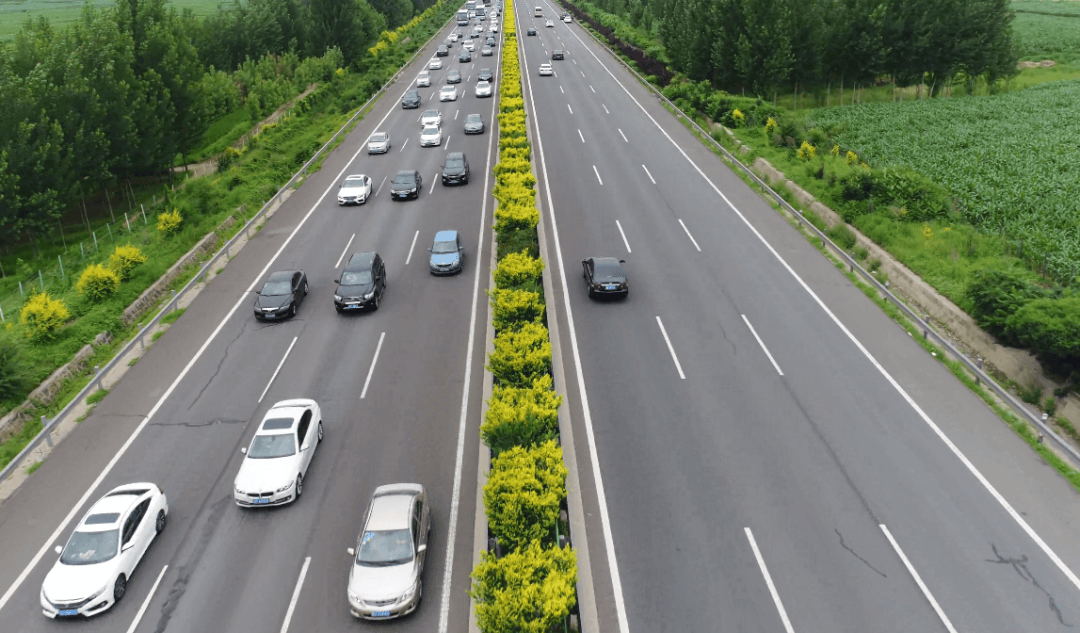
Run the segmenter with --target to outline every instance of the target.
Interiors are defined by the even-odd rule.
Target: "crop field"
[[[61,29],[78,21],[84,5],[103,7],[113,4],[113,0],[0,0],[0,41],[11,41],[27,20],[42,15],[48,18],[54,29]],[[222,0],[170,0],[170,4],[178,10],[191,7],[196,17],[204,17],[215,12]]]
[[[1043,0],[1027,0],[1013,3],[1017,15],[1013,24],[1014,32],[1020,45],[1021,59],[1036,61],[1044,59],[1053,59],[1059,63],[1080,64],[1080,2],[1055,2]]]
[[[1074,116],[1080,99],[1080,80],[1050,82],[1020,91],[985,97],[941,98],[899,103],[880,103],[813,110],[807,124],[834,130],[833,136],[845,150],[852,149],[875,168],[905,165],[931,178],[951,191],[959,203],[962,220],[988,232],[1002,231],[1014,244],[1022,240],[1025,258],[1035,261],[1058,279],[1075,277],[1080,268],[1080,117]]]

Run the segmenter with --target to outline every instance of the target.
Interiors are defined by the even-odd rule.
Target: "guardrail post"
[[[92,236],[94,241],[95,247],[95,252],[99,252],[99,248],[98,243],[96,236],[96,232],[92,232]]]
[[[928,338],[928,332],[931,323],[931,319],[928,314],[923,317],[924,324],[923,331],[923,335],[924,339]]]
[[[41,270],[39,268],[39,281],[41,286],[42,292],[44,292],[45,288],[43,280],[43,275]]]
[[[1038,431],[1038,441],[1040,444],[1044,443],[1044,434],[1040,428]],[[1042,413],[1041,418],[1045,425],[1049,417],[1047,413]]]
[[[981,372],[983,368],[983,359],[980,357],[976,357],[976,363],[978,368]],[[979,385],[981,384],[981,376],[977,373],[975,377],[976,384]]]
[[[1,305],[0,307],[0,322],[4,322],[5,320],[3,310]]]
[[[24,292],[21,280],[17,283],[19,284],[20,297],[24,297]]]
[[[51,438],[51,433],[47,432],[46,431],[45,436],[46,442],[50,448],[54,446]],[[47,428],[48,424],[48,420],[47,420],[46,416],[42,415],[41,419],[43,430]]]

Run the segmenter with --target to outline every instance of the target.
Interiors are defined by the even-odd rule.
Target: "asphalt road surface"
[[[517,3],[522,61],[548,246],[553,262],[569,404],[582,480],[601,630],[639,633],[662,631],[812,632],[1057,631],[1080,625],[1075,536],[1077,495],[979,401],[869,301],[659,105],[656,99],[575,24],[562,24],[558,6],[541,0],[544,17],[532,18],[534,3]],[[631,289],[626,301],[590,301],[582,279],[581,260],[591,255],[625,258]],[[555,76],[538,76],[544,61],[554,65]],[[551,60],[554,49],[565,50],[565,60]]]
[[[480,100],[472,95],[478,69],[489,66],[498,78],[498,56],[458,63],[459,43],[422,93],[421,110],[402,110],[398,100],[436,49],[432,43],[387,94],[190,307],[0,511],[0,590],[11,591],[0,604],[3,633],[68,630],[73,624],[81,631],[338,631],[389,627],[409,631],[463,631],[467,628],[480,401],[491,219],[490,176],[497,149],[493,127],[498,97]],[[91,501],[118,484],[147,480],[163,486],[171,507],[170,522],[132,577],[125,599],[104,615],[75,623],[48,620],[38,607],[41,582],[56,558],[50,548],[65,541]],[[390,624],[358,622],[350,616],[345,591],[351,560],[345,549],[354,545],[367,502],[377,485],[415,481],[427,486],[433,520],[421,608],[413,615]],[[304,494],[296,504],[265,510],[240,509],[232,501],[232,483],[246,446],[266,411],[278,400],[311,397],[322,406],[326,436],[305,479]],[[332,307],[336,276],[351,252],[378,251],[386,263],[389,287],[379,310],[365,314],[339,316]],[[278,323],[257,323],[252,316],[253,289],[273,270],[305,269],[311,289],[296,318]],[[458,229],[467,247],[464,272],[454,277],[432,277],[427,270],[427,250],[436,231]],[[336,192],[346,174],[369,174],[377,194],[363,206],[337,207]],[[440,183],[440,167],[447,151],[465,151],[471,164],[471,183],[447,188]],[[417,169],[424,178],[419,201],[395,202],[389,197],[389,182],[400,169]],[[420,148],[418,117],[428,107],[443,112],[443,147]],[[436,95],[450,69],[461,70],[458,101],[438,103]],[[387,155],[368,156],[365,139],[376,130],[389,132],[393,146]],[[463,122],[469,113],[481,113],[488,129],[483,135],[463,135]],[[450,23],[434,43],[458,28]]]

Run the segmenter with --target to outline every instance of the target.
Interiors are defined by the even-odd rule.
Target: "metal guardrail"
[[[226,256],[243,235],[249,236],[257,221],[267,214],[276,202],[283,201],[283,194],[306,176],[309,169],[346,131],[357,119],[401,77],[403,70],[415,61],[441,31],[442,26],[405,61],[388,81],[344,123],[341,127],[263,206],[229,241],[225,243],[188,283],[180,291],[173,291],[172,296],[163,308],[102,368],[95,367],[95,374],[88,384],[82,388],[60,412],[50,420],[42,415],[43,429],[0,472],[0,482],[6,480],[34,449],[40,446],[43,441],[52,446],[51,430],[67,416],[75,406],[100,387],[103,376],[116,367],[122,358],[138,345],[145,348],[145,340],[164,317],[175,309],[179,301],[199,283],[205,280],[208,273],[221,258]]]
[[[1075,468],[1080,469],[1080,452],[1051,429],[1044,418],[1033,413],[1011,393],[982,370],[983,358],[972,360],[948,340],[930,327],[930,317],[919,315],[890,291],[887,285],[881,283],[841,247],[837,245],[823,232],[804,218],[802,211],[796,209],[745,164],[713,138],[711,134],[699,126],[696,121],[663,95],[662,91],[651,83],[602,41],[590,29],[584,28],[592,39],[655,94],[657,98],[690,124],[701,135],[723,153],[725,157],[742,171],[798,221],[801,226],[811,231],[847,264],[850,272],[858,274],[912,321],[921,325],[924,339],[930,339],[962,363],[975,378],[977,384],[985,384],[1000,398],[1010,405],[1015,412],[1028,421],[1038,430],[1040,444],[1047,436],[1065,453]]]

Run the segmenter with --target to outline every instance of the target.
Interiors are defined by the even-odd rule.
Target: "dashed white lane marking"
[[[956,633],[956,630],[911,563],[887,527],[883,524],[878,525],[914,579],[928,601],[941,620],[943,624],[950,633]]]
[[[385,336],[385,331],[381,333],[367,376],[365,380],[360,399],[365,399],[370,382],[381,351]]]
[[[419,231],[418,229],[414,235],[414,238],[410,247],[407,259],[405,265],[407,266],[411,260],[412,254],[419,235]]]
[[[616,220],[617,227],[623,240],[628,253],[632,252],[624,231],[619,220]]]
[[[692,242],[696,249],[700,252],[701,248],[700,247],[694,238],[685,224],[681,218],[678,221]]]
[[[594,173],[595,173],[597,178],[600,185],[604,185],[598,172],[597,166],[593,165]]]
[[[686,377],[681,366],[669,337],[659,316],[656,316],[656,319],[668,348],[679,374],[680,378],[681,379],[685,380]]]
[[[295,337],[293,339],[270,379],[259,398],[257,402],[261,402],[267,392],[279,373],[284,363],[299,337]]]
[[[780,376],[784,375],[782,371],[757,332],[748,319],[745,314],[741,315],[744,321],[770,361]]]
[[[609,110],[606,107],[606,105],[602,104],[602,106],[605,111],[605,113],[610,114]]]
[[[795,633],[792,625],[777,591],[774,583],[763,558],[750,528],[746,526],[745,531],[753,552],[766,583],[771,596],[778,611],[785,629],[786,633]]]
[[[647,168],[643,163],[642,166],[644,170],[645,170],[647,175],[650,179],[655,186],[657,184],[655,180]]]
[[[350,238],[347,243],[343,250],[341,255],[335,264],[334,269],[338,268],[345,255],[348,251],[355,237],[355,232]]]
[[[579,136],[581,139],[582,143],[585,143],[585,140],[582,133],[580,129],[578,129]]]
[[[308,570],[311,558],[306,557],[291,599],[280,633],[287,633],[289,626],[291,622],[300,593],[304,581]]]
[[[623,140],[628,143],[628,140],[625,135],[621,129],[617,129],[620,135],[621,137],[622,135]]]
[[[570,112],[570,114],[574,114],[573,113],[572,109],[569,103],[567,105],[568,109]]]
[[[142,604],[127,632],[128,633],[133,633],[136,631],[137,627],[145,613],[151,600],[155,593],[169,565],[165,565],[159,574],[148,595]]]

